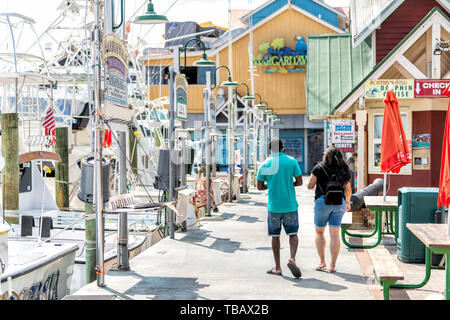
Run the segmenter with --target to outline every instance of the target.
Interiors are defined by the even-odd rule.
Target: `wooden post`
[[[131,129],[129,132],[129,157],[131,164],[132,162],[132,167],[131,169],[134,174],[138,173],[137,172],[138,162],[137,142],[136,139],[137,139],[133,131]]]
[[[68,127],[60,127],[56,129],[56,141],[55,152],[60,155],[62,161],[56,163],[55,168],[55,185],[56,203],[59,209],[64,210],[69,210],[69,167],[68,144]]]
[[[94,209],[93,204],[89,203],[85,203],[85,212],[86,216],[85,223],[85,238],[86,242],[85,246],[86,256],[85,254],[86,260],[85,266],[86,278],[86,284],[93,282],[96,280],[96,226],[96,221]]]
[[[2,191],[3,197],[2,201],[7,221],[14,224],[19,224],[19,216],[18,212],[19,208],[19,152],[18,129],[18,113],[3,113],[1,118],[2,140],[2,153],[5,163],[2,172]]]

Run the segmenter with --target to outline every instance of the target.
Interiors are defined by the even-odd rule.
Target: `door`
[[[324,138],[323,131],[321,132],[309,133],[308,136],[308,171],[307,173],[309,174],[314,166],[319,162],[322,161],[323,147],[324,149],[323,143]]]

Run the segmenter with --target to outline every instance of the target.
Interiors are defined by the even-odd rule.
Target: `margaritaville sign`
[[[271,43],[267,42],[260,45],[259,49],[260,52],[255,59],[253,56],[253,64],[259,66],[266,66],[270,68],[264,71],[266,73],[275,73],[277,72],[281,73],[302,72],[306,72],[306,64],[307,46],[304,38],[300,36],[295,36],[296,44],[295,50],[284,45],[284,39],[280,38],[274,39]]]

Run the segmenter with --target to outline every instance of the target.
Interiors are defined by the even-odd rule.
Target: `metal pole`
[[[102,61],[101,56],[101,46],[100,35],[101,31],[100,12],[100,5],[99,0],[94,0],[94,14],[95,18],[94,33],[94,98],[95,120],[95,144],[94,161],[95,165],[94,170],[94,200],[96,216],[96,263],[97,285],[101,287],[105,286],[104,281],[104,235],[103,212],[102,167],[102,151],[101,138],[103,129],[101,115],[102,110],[101,103],[100,88],[101,90],[101,65]]]
[[[254,187],[256,187],[257,183],[256,177],[258,172],[258,168],[259,140],[259,136],[260,138],[259,131],[259,110],[255,109],[254,112],[254,139]]]
[[[247,193],[248,191],[248,131],[248,104],[247,100],[245,100],[244,111],[244,131],[243,136],[244,134],[243,144],[244,142],[243,150],[243,154],[244,158],[243,163],[243,193]]]
[[[209,108],[208,103],[209,93],[208,86],[204,90],[204,98],[205,104],[204,102],[205,110],[204,108],[205,116],[205,132],[204,139],[205,143],[206,163],[206,216],[211,216],[211,197],[210,188],[211,178],[210,180],[211,172],[211,148],[209,132]],[[210,72],[206,72],[208,78]]]
[[[128,229],[127,212],[123,212],[119,214],[118,221],[118,243],[117,266],[117,270],[123,271],[130,270],[129,265],[128,235]],[[127,194],[127,184],[126,177],[127,173],[126,158],[126,132],[118,132],[118,137],[119,143],[121,147],[119,153],[119,194]]]
[[[227,132],[228,142],[228,158],[229,180],[229,193],[228,202],[232,202],[233,196],[233,176],[234,171],[233,162],[234,164],[233,146],[232,122],[233,116],[233,103],[232,96],[233,92],[231,87],[229,87],[228,90],[228,128]]]
[[[130,270],[129,265],[128,234],[128,225],[127,212],[123,212],[118,215],[118,237],[117,260],[117,271],[126,271]],[[127,163],[126,152],[127,146],[126,131],[120,131],[117,133],[118,137],[118,142],[120,146],[118,155],[119,185],[119,194],[127,194]],[[112,16],[111,6],[111,2],[107,1],[105,4],[105,34],[113,34],[112,25],[112,19],[108,18]],[[119,37],[121,40],[125,40],[125,24],[123,24],[119,30]],[[122,13],[122,20],[125,21],[125,1],[121,0],[123,8]],[[136,160],[137,158],[137,154],[135,154]]]
[[[170,108],[169,113],[169,201],[174,201],[175,175],[173,159],[174,147],[174,126],[175,122],[174,117],[175,117],[174,84],[174,79],[175,75],[174,71],[174,67],[169,67],[169,104]],[[174,239],[174,214],[172,210],[170,210],[169,217],[169,229],[170,239]]]

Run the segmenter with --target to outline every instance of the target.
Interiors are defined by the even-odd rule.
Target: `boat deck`
[[[105,278],[106,287],[100,289],[95,282],[83,287],[66,299],[91,299],[96,295],[101,298],[109,297],[113,299],[148,299],[229,300],[253,299],[262,300],[271,299],[292,300],[311,299],[315,300],[338,299],[354,300],[383,299],[381,287],[373,278],[371,263],[366,250],[359,249],[353,250],[342,245],[336,274],[314,270],[319,262],[314,240],[313,207],[313,192],[301,186],[297,191],[300,224],[297,262],[303,274],[301,279],[294,278],[286,265],[289,255],[288,239],[283,230],[281,237],[281,255],[283,276],[270,275],[265,272],[273,266],[273,259],[270,239],[267,235],[266,207],[267,199],[266,193],[251,189],[241,202],[224,204],[219,207],[220,212],[203,218],[199,229],[176,233],[175,240],[165,238],[130,261],[131,271],[124,272],[110,271]],[[442,292],[445,283],[443,270],[433,270],[430,283],[422,289],[412,290],[392,290],[391,299],[424,299],[432,293]],[[399,263],[402,270],[415,268],[417,272],[424,271],[423,263],[411,266]],[[383,242],[387,248],[393,247],[391,238],[387,237]],[[327,248],[327,264],[330,260],[329,252]]]

